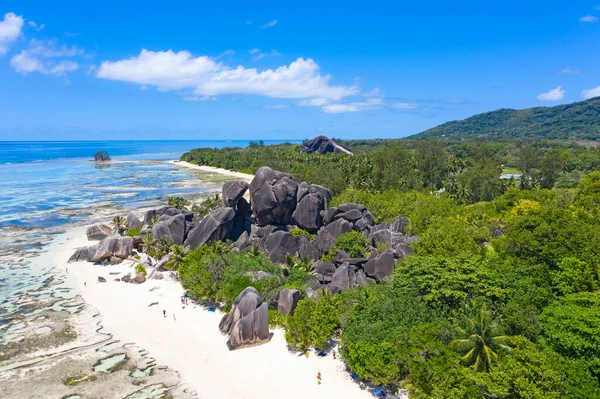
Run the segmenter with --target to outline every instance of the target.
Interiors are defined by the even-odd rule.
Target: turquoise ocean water
[[[107,215],[116,211],[124,214],[133,209],[162,205],[168,196],[197,196],[208,189],[195,171],[174,165],[171,161],[177,159],[185,152],[193,148],[205,147],[218,148],[247,146],[249,141],[224,141],[124,141],[0,142],[0,316],[9,312],[8,304],[40,283],[42,272],[33,268],[35,261],[54,237],[70,227],[100,221],[106,221]],[[112,163],[101,165],[91,161],[94,153],[100,150],[108,151],[112,158]]]

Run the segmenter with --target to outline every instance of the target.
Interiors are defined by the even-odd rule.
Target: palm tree
[[[484,304],[480,309],[473,300],[468,311],[471,317],[463,315],[456,330],[460,338],[455,340],[450,343],[450,347],[464,354],[460,359],[460,363],[466,366],[470,366],[474,364],[477,372],[489,372],[491,363],[497,360],[498,356],[494,350],[503,349],[510,352],[511,348],[509,347],[510,337],[504,335],[500,335],[497,320],[493,319],[492,311],[486,309]]]
[[[185,247],[178,245],[172,245],[170,248],[171,252],[169,260],[165,265],[166,270],[170,270],[177,271],[183,262],[189,251],[189,247]]]
[[[168,200],[168,205],[175,207],[177,209],[183,209],[187,206],[189,205],[189,201],[182,197],[169,197]]]
[[[154,241],[151,233],[147,232],[143,238],[142,243],[143,251],[147,253],[155,246],[155,242]]]
[[[111,223],[115,231],[119,234],[123,234],[123,232],[127,229],[128,225],[128,223],[127,219],[121,216],[116,216],[112,219]]]

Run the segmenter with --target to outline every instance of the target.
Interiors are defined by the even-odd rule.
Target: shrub
[[[141,234],[141,228],[139,229],[130,229],[126,232],[125,236],[133,237],[138,236]]]
[[[302,235],[306,236],[311,241],[317,236],[314,234],[312,234],[300,228],[296,227],[289,231],[291,234],[297,237],[299,237]]]
[[[205,216],[210,213],[212,209],[221,204],[221,199],[220,194],[216,193],[213,196],[203,199],[200,204],[194,204],[191,209],[193,213],[197,213],[201,217]]]
[[[339,312],[333,301],[329,298],[324,298],[318,301],[311,298],[299,301],[293,315],[287,317],[285,325],[286,332],[285,335],[286,341],[291,347],[304,352],[308,347],[313,346],[318,349],[325,349],[335,329],[339,324]]]
[[[369,243],[369,239],[364,235],[360,232],[354,231],[350,231],[352,232],[345,233],[339,236],[336,240],[335,246],[337,250],[341,250],[345,251],[349,253],[351,257],[362,257],[367,255],[367,247]]]
[[[280,314],[277,310],[268,310],[269,325],[272,329],[273,328],[281,327],[282,329],[285,325],[287,320],[287,316],[285,315]]]
[[[169,197],[168,200],[168,205],[172,206],[178,209],[183,209],[190,204],[188,200],[182,197]]]
[[[135,273],[138,274],[140,273],[147,274],[147,272],[145,268],[142,264],[137,264],[135,267]]]

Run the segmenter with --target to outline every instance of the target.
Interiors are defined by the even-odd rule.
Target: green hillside
[[[433,137],[441,139],[463,140],[476,138],[497,139],[516,139],[514,138],[573,140],[600,140],[600,96],[589,100],[552,107],[538,107],[521,110],[505,109],[479,114],[464,120],[448,122],[413,136],[411,138],[423,139]]]

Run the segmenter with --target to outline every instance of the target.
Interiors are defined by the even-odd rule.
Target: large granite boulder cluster
[[[261,344],[269,341],[268,304],[264,302],[257,290],[253,287],[248,287],[239,294],[234,301],[230,312],[224,315],[219,325],[220,332],[229,336],[227,344],[230,349],[234,349]]]
[[[325,154],[333,152],[338,152],[350,153],[352,152],[337,143],[330,139],[322,135],[314,138],[315,139],[305,141],[302,145],[301,152],[310,153],[314,153]]]

